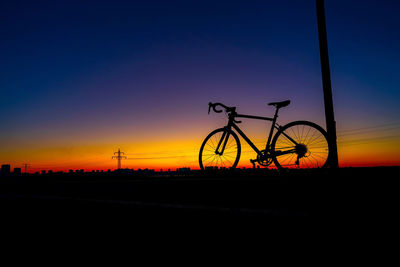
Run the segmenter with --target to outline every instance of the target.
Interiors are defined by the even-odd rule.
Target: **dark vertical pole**
[[[332,168],[338,168],[337,138],[336,133],[336,125],[334,117],[334,109],[333,104],[331,82],[329,61],[328,50],[327,37],[325,15],[324,0],[316,0],[317,16],[318,25],[319,41],[320,53],[321,67],[324,98],[326,125],[327,130],[330,154],[329,159],[329,166]]]
[[[118,163],[118,170],[121,169],[121,153],[119,148],[118,153],[118,157],[117,155]]]

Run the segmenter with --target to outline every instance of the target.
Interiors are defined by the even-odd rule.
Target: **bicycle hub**
[[[299,157],[304,157],[308,150],[306,145],[302,144],[297,144],[299,145],[296,145],[295,149],[297,154],[298,154]]]

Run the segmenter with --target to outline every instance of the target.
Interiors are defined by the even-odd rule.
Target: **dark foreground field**
[[[57,174],[18,176],[2,176],[0,180],[0,203],[3,216],[18,216],[18,218],[34,220],[43,215],[61,218],[108,217],[141,220],[151,218],[164,219],[192,217],[258,217],[281,216],[314,216],[335,217],[342,216],[351,217],[368,215],[396,217],[399,210],[399,167],[378,167],[374,168],[347,168],[332,172],[328,170],[314,171],[293,171],[285,173],[263,170],[204,172],[192,172],[184,175],[162,176],[115,173],[105,173]]]

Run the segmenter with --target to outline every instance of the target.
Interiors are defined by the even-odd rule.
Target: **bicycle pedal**
[[[250,159],[250,161],[253,165],[253,168],[255,168],[255,163],[258,161],[255,159]]]

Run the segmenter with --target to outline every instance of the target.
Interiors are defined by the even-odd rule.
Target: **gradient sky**
[[[71,168],[98,169],[116,168],[116,161],[111,159],[112,154],[120,148],[128,154],[129,160],[123,161],[123,167],[135,168],[174,168],[182,166],[198,167],[197,154],[202,141],[209,132],[225,123],[226,119],[222,114],[207,114],[208,102],[219,101],[231,106],[237,106],[240,113],[270,116],[274,110],[267,106],[267,102],[291,99],[293,104],[279,112],[281,124],[294,120],[303,119],[313,121],[325,127],[315,6],[315,1],[116,1],[1,1],[0,6],[0,94],[0,163],[20,167],[25,163],[32,164],[31,171],[43,169],[66,170]],[[400,104],[400,52],[400,1],[362,1],[326,0],[326,14],[334,100],[338,133],[340,166],[400,165]],[[262,145],[267,134],[266,123],[250,122],[242,123],[244,131]],[[240,165],[249,165],[248,159],[253,156],[245,146]]]

